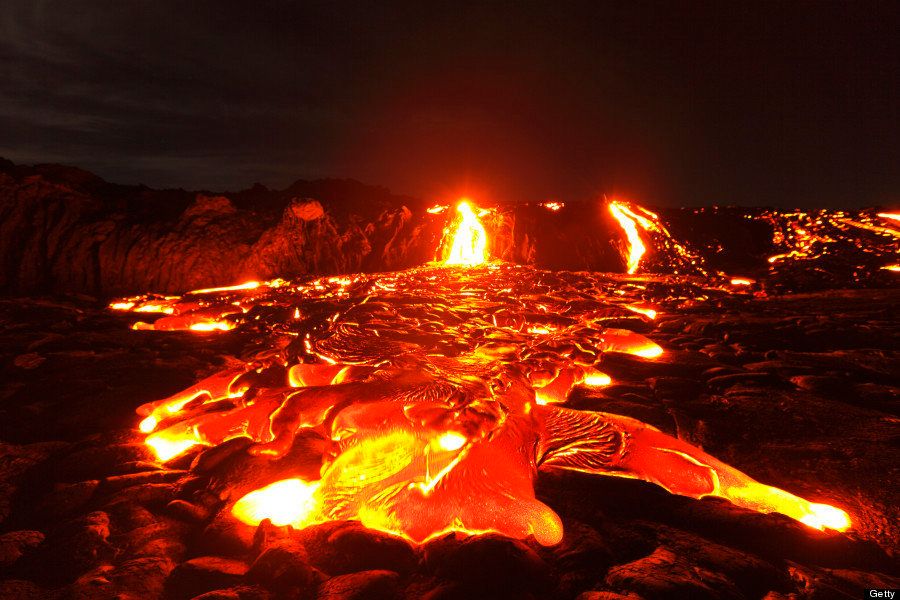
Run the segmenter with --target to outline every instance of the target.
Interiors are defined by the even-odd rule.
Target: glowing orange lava
[[[623,307],[633,312],[643,315],[648,318],[652,320],[656,319],[658,312],[656,309],[645,306],[633,305],[625,304]]]
[[[756,282],[754,280],[747,278],[735,277],[730,279],[730,284],[734,286],[747,286],[752,285]]]
[[[617,200],[609,201],[608,207],[611,214],[625,233],[626,239],[624,256],[627,273],[632,274],[636,273],[643,262],[647,262],[649,249],[654,251],[650,254],[667,257],[666,269],[676,274],[687,273],[707,275],[702,257],[675,239],[657,214],[635,204]]]
[[[299,529],[322,521],[317,494],[319,482],[306,482],[297,478],[278,481],[249,493],[237,501],[232,508],[232,514],[243,523],[256,526],[264,519],[270,519],[273,525],[280,526],[290,525]]]
[[[614,201],[609,203],[609,208],[610,212],[622,228],[625,233],[627,240],[628,254],[626,260],[627,274],[634,274],[638,269],[640,262],[646,251],[646,247],[643,242],[638,231],[637,216],[632,212],[624,204]]]
[[[664,348],[643,333],[669,304],[653,291],[653,280],[546,271],[496,262],[484,269],[449,269],[439,265],[399,272],[326,277],[304,282],[259,282],[193,291],[182,297],[134,297],[112,303],[111,309],[162,314],[147,330],[225,330],[250,322],[269,347],[175,395],[140,407],[139,431],[160,462],[173,460],[196,446],[213,447],[239,437],[250,438],[249,454],[276,460],[287,456],[301,432],[321,441],[322,463],[318,481],[280,475],[230,505],[232,516],[253,526],[265,519],[299,528],[325,521],[355,519],[370,527],[422,542],[449,531],[493,532],[550,545],[562,540],[562,521],[552,508],[536,498],[534,484],[540,472],[564,470],[641,479],[690,498],[719,497],[760,513],[779,512],[814,528],[847,529],[852,525],[846,512],[761,483],[694,447],[637,420],[609,413],[575,410],[566,406],[574,389],[610,386],[613,378],[602,371],[605,355],[620,353],[637,356],[626,360],[643,366],[666,355]],[[486,262],[487,235],[471,204],[459,203],[455,230],[447,232],[448,255],[443,265],[477,266]],[[611,202],[610,213],[640,242],[640,256],[629,249],[629,272],[637,269],[644,251],[639,232],[664,236],[668,233],[652,212]],[[717,292],[695,285],[693,296]]]
[[[896,256],[900,230],[884,225],[878,218],[896,221],[897,213],[881,213],[873,214],[863,210],[853,216],[845,211],[821,210],[795,212],[765,211],[758,218],[770,224],[773,230],[773,244],[782,251],[769,257],[768,262],[775,268],[786,263],[817,260],[840,251],[842,247],[850,247],[875,256]]]
[[[483,264],[487,262],[487,234],[484,227],[468,201],[464,199],[458,203],[457,208],[460,217],[452,234],[452,240],[449,252],[443,263],[449,266],[465,266],[469,267]]]
[[[249,281],[242,284],[231,286],[208,288],[196,290],[192,290],[189,294],[208,294],[227,291],[252,290],[258,288],[261,284],[257,281]]]

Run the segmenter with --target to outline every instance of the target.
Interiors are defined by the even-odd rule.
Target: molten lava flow
[[[663,353],[663,348],[643,336],[626,329],[606,328],[598,338],[598,346],[602,351],[609,352],[618,352],[635,355],[644,358],[650,359],[660,357]]]
[[[452,240],[448,255],[443,261],[445,265],[456,266],[477,266],[487,262],[487,235],[484,227],[479,220],[468,201],[462,199],[456,207],[461,219],[455,224],[455,229],[452,233]]]
[[[652,247],[656,256],[665,257],[667,270],[671,270],[674,274],[691,273],[707,275],[702,257],[674,238],[657,214],[632,203],[615,200],[609,202],[609,211],[625,233],[627,250],[624,257],[626,261],[627,273],[632,274],[636,273],[640,265],[648,256],[648,246]]]
[[[188,436],[181,438],[173,436],[155,436],[151,435],[146,438],[145,442],[153,451],[160,461],[166,462],[182,454],[189,449],[198,444],[198,441],[192,437]]]
[[[128,312],[167,315],[152,322],[138,321],[132,324],[132,329],[146,331],[178,331],[211,332],[229,331],[237,327],[242,317],[255,303],[258,294],[270,292],[286,285],[285,280],[275,279],[267,282],[251,281],[237,285],[193,290],[188,292],[183,296],[159,296],[153,294],[120,299],[110,304],[110,309]]]
[[[233,505],[232,512],[237,519],[246,524],[257,525],[264,519],[270,519],[273,525],[280,526],[291,525],[295,528],[299,529],[322,521],[317,495],[319,482],[308,483],[300,479],[286,479],[268,485],[244,496]]]
[[[207,321],[205,322],[194,323],[189,326],[190,331],[227,331],[233,329],[234,325],[230,323],[221,321]]]
[[[439,266],[404,271],[203,290],[180,297],[137,297],[116,302],[111,308],[133,312],[141,306],[165,307],[153,330],[189,329],[192,324],[226,322],[258,337],[245,360],[172,396],[140,407],[139,432],[161,462],[244,436],[262,474],[272,458],[272,477],[228,507],[235,519],[253,526],[265,519],[299,528],[326,521],[351,519],[419,543],[449,531],[492,532],[554,545],[562,539],[562,522],[553,509],[536,498],[534,484],[539,473],[560,469],[644,479],[691,498],[714,496],[758,512],[781,512],[814,528],[849,528],[849,516],[838,508],[812,502],[757,481],[691,446],[629,417],[566,408],[574,389],[586,394],[613,382],[602,369],[605,354],[630,353],[632,365],[660,359],[666,351],[643,332],[658,314],[689,298],[731,292],[684,282],[673,300],[670,282],[647,278],[624,281],[594,273],[571,274],[496,263],[488,269],[449,269]],[[323,465],[315,482],[284,471],[282,456],[314,447]],[[474,211],[467,203],[459,208],[460,226],[452,241],[466,250],[479,246],[471,236],[485,238]],[[319,438],[320,445],[293,442],[300,435]]]
[[[781,251],[767,258],[773,270],[792,263],[802,262],[823,261],[848,251],[861,252],[865,255],[888,258],[896,257],[900,243],[900,230],[887,226],[878,219],[896,220],[896,213],[871,213],[865,210],[853,215],[843,211],[823,210],[796,212],[763,211],[758,218],[771,226],[773,233],[773,245]],[[859,266],[852,275],[857,276]]]
[[[638,231],[637,218],[626,206],[618,202],[614,201],[609,203],[609,209],[612,215],[619,223],[626,235],[628,248],[628,254],[626,259],[627,273],[632,274],[636,272],[642,258],[646,252],[646,248],[642,240]]]
[[[656,309],[645,306],[624,304],[623,307],[633,312],[643,315],[649,319],[652,320],[656,319],[658,313]]]
[[[231,286],[208,288],[190,291],[190,294],[208,294],[229,291],[250,290],[257,289],[261,284],[257,281],[250,281],[242,284]]]

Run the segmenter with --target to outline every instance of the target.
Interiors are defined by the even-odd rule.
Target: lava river
[[[254,526],[264,519],[298,528],[323,521],[349,519],[420,542],[447,531],[494,532],[551,545],[562,539],[562,522],[552,508],[535,498],[534,483],[543,471],[562,470],[643,479],[674,493],[696,498],[715,496],[756,512],[779,512],[816,528],[848,529],[851,519],[842,509],[812,502],[759,482],[690,445],[635,419],[603,412],[573,410],[565,402],[578,386],[606,386],[612,381],[603,371],[604,355],[628,353],[638,361],[662,360],[667,350],[652,341],[653,322],[659,311],[675,311],[697,303],[751,292],[698,279],[547,271],[505,263],[489,263],[471,267],[434,265],[398,272],[324,278],[301,282],[279,280],[195,291],[179,297],[143,296],[121,300],[112,307],[158,318],[135,328],[161,330],[192,330],[208,336],[237,328],[253,340],[241,362],[169,398],[140,407],[140,431],[161,461],[170,461],[197,445],[216,446],[235,438],[250,438],[249,453],[277,460],[289,460],[297,438],[314,433],[321,441],[319,479],[288,474],[237,498],[228,508],[235,518]]]

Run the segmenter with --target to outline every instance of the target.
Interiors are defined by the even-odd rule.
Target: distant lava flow
[[[674,274],[689,273],[707,275],[702,259],[697,253],[693,252],[674,238],[657,214],[634,204],[616,200],[608,202],[609,212],[621,227],[626,237],[625,249],[623,253],[628,275],[639,272],[643,259],[651,248],[667,255],[670,263],[668,271]]]
[[[675,311],[682,304],[743,292],[698,280],[542,271],[530,267],[484,261],[485,232],[472,205],[464,204],[449,234],[447,262],[465,266],[438,264],[398,272],[322,278],[304,282],[273,281],[194,291],[182,297],[143,296],[119,300],[112,307],[161,317],[139,329],[217,331],[237,329],[254,338],[254,350],[239,365],[220,372],[171,397],[139,407],[141,432],[161,461],[169,461],[197,445],[216,446],[238,437],[250,438],[249,453],[289,461],[297,434],[313,432],[323,439],[320,479],[279,478],[235,501],[230,508],[234,517],[252,526],[266,520],[299,528],[323,521],[349,519],[420,542],[447,531],[493,532],[555,545],[562,537],[562,522],[554,511],[535,497],[534,482],[540,472],[559,469],[647,480],[675,493],[695,498],[716,496],[757,512],[779,512],[815,528],[848,529],[851,522],[846,512],[758,482],[704,452],[637,420],[608,413],[574,410],[564,405],[576,386],[608,386],[612,379],[601,371],[605,353],[630,353],[635,361],[665,360],[665,349],[638,332],[650,329],[658,311]],[[625,208],[621,212],[640,223],[648,215]]]
[[[830,253],[842,252],[842,246],[859,247],[870,254],[897,257],[900,230],[897,225],[900,215],[893,213],[878,213],[874,215],[859,214],[854,216],[842,211],[817,210],[789,212],[767,211],[759,217],[773,227],[773,244],[784,251],[768,257],[768,263],[775,265],[792,260],[804,261],[818,259]]]

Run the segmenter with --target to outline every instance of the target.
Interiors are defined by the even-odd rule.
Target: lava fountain
[[[594,273],[549,272],[505,263],[486,263],[487,233],[469,202],[459,203],[456,220],[445,236],[449,250],[443,264],[390,273],[323,278],[304,282],[270,281],[199,290],[180,297],[138,296],[117,301],[112,308],[162,316],[140,329],[193,331],[206,336],[233,329],[256,332],[256,350],[243,361],[171,397],[141,406],[139,431],[163,463],[197,446],[215,447],[235,438],[249,438],[248,453],[276,462],[291,460],[298,436],[313,434],[322,441],[320,478],[281,477],[239,498],[229,507],[234,518],[253,526],[265,519],[297,528],[332,520],[359,520],[366,526],[422,542],[448,531],[491,532],[551,545],[562,540],[562,521],[553,509],[536,498],[533,485],[541,472],[560,470],[641,479],[690,498],[718,497],[759,513],[779,512],[816,529],[849,529],[850,517],[840,508],[814,502],[757,481],[695,447],[632,418],[604,412],[574,410],[564,405],[575,388],[608,386],[612,380],[602,369],[605,354],[630,354],[635,361],[663,360],[665,349],[634,329],[646,330],[667,301],[665,284],[655,288],[652,281],[625,281]],[[631,241],[627,270],[636,272],[645,249],[637,230],[658,228],[647,215],[616,202],[609,205]]]
[[[457,204],[457,211],[460,216],[454,227],[446,230],[444,235],[449,235],[451,240],[448,254],[444,260],[444,264],[450,266],[476,266],[487,262],[487,235],[484,227],[468,201],[464,199]]]

